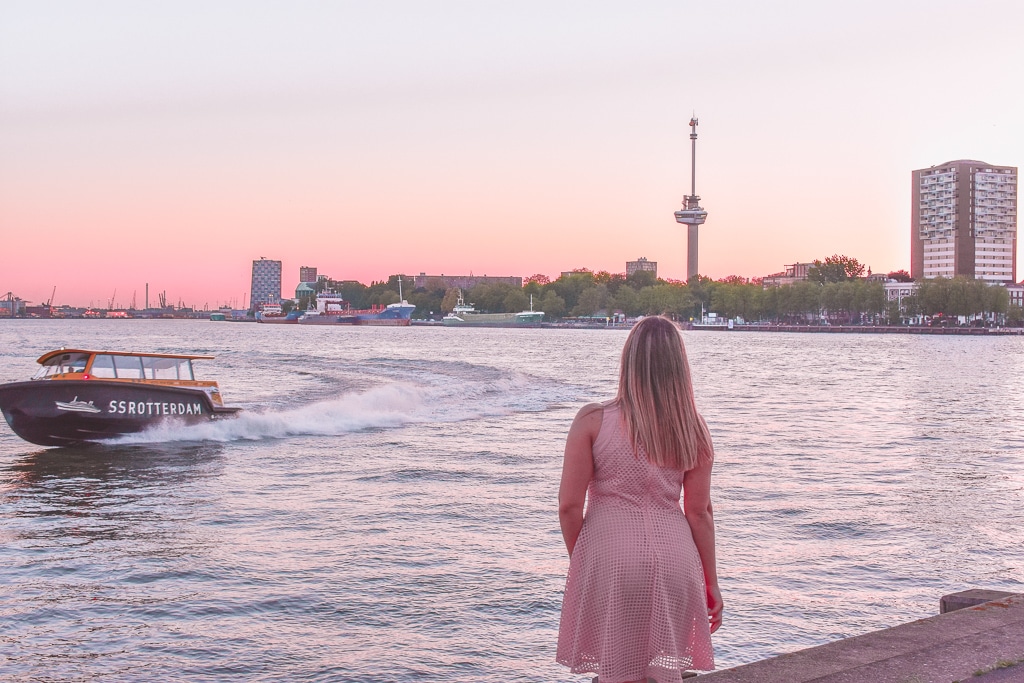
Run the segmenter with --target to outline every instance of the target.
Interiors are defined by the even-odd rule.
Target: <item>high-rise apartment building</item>
[[[1017,195],[1017,168],[993,165],[974,160],[957,160],[912,172],[911,275],[915,278],[951,277],[960,276],[993,282],[1016,283]]]
[[[252,306],[267,303],[279,303],[281,299],[281,286],[282,262],[277,260],[269,260],[262,257],[258,260],[254,260],[252,264],[251,301]]]
[[[299,274],[299,283],[313,283],[317,282],[318,269],[314,267],[301,266]]]
[[[647,257],[640,257],[637,261],[626,261],[626,273],[627,277],[630,276],[639,271],[645,271],[652,272],[657,278],[657,262],[648,261]]]

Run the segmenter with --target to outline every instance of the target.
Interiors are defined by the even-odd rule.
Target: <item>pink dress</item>
[[[600,683],[618,683],[653,678],[659,683],[681,682],[681,669],[714,669],[703,569],[680,503],[683,472],[652,465],[645,457],[636,457],[616,404],[605,403],[600,431],[593,448],[594,474],[589,486],[585,517],[571,560],[563,599],[556,660],[576,673],[597,673]]]

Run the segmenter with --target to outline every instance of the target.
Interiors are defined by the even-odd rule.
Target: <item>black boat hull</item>
[[[42,380],[12,383],[0,386],[0,409],[12,430],[24,440],[44,446],[60,446],[107,440],[142,431],[167,421],[192,424],[235,415],[238,409],[219,406],[201,388],[98,380]]]

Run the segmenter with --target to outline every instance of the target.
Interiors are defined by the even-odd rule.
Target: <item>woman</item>
[[[680,333],[674,323],[660,316],[641,320],[630,333],[622,353],[618,394],[612,401],[584,406],[577,415],[567,437],[559,496],[560,525],[570,559],[559,632],[557,660],[575,673],[596,672],[600,683],[679,682],[682,669],[714,669],[710,635],[721,625],[723,603],[717,581],[710,483],[714,452],[707,426],[696,410],[688,364]]]

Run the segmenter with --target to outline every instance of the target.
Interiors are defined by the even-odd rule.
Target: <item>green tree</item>
[[[621,286],[608,304],[610,311],[620,310],[627,316],[634,317],[642,313],[639,294],[630,286]]]
[[[685,286],[663,283],[643,288],[639,293],[640,307],[645,315],[667,315],[673,317],[689,317],[693,311],[696,303],[695,297],[689,292]]]
[[[657,283],[657,278],[653,272],[644,270],[638,270],[626,278],[626,284],[637,292],[645,287],[652,286]]]
[[[844,280],[862,277],[866,268],[855,258],[837,254],[826,258],[823,262],[816,259],[808,270],[808,281],[820,284],[840,282]]]
[[[568,310],[574,309],[578,303],[578,299],[582,291],[590,287],[594,286],[595,282],[593,273],[586,271],[575,271],[566,275],[560,277],[550,285],[559,296],[564,300]]]
[[[608,298],[608,291],[607,286],[603,284],[599,284],[585,289],[579,293],[577,304],[572,310],[572,315],[577,316],[589,316],[604,308]]]
[[[1017,305],[1008,306],[1006,317],[1007,324],[1011,326],[1018,327],[1024,324],[1024,308]]]
[[[548,319],[557,319],[563,317],[567,309],[565,300],[561,297],[553,290],[548,290],[544,295],[540,303],[540,308]]]
[[[526,310],[529,304],[529,299],[522,289],[511,289],[504,298],[503,304],[505,312],[520,312]]]
[[[458,302],[458,300],[461,295],[461,289],[453,287],[446,291],[440,306],[440,310],[445,313],[449,313],[453,311]]]

